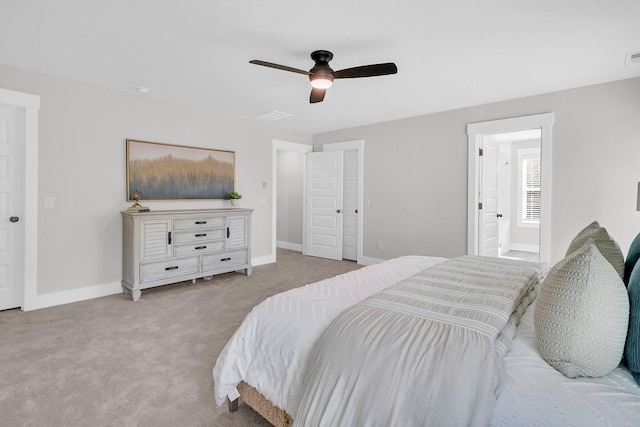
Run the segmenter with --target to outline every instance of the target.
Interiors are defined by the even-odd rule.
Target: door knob
[[[337,208],[336,213],[341,213],[341,211],[342,210],[338,209]]]
[[[11,216],[9,220],[14,223],[19,221],[19,217],[17,216]]]
[[[498,218],[502,218],[503,216],[503,214],[498,213],[497,216]]]

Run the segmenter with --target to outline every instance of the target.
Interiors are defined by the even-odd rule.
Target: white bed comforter
[[[254,307],[222,351],[213,370],[216,405],[222,405],[227,397],[242,380],[258,389],[269,401],[289,414],[295,414],[300,398],[302,382],[310,351],[320,335],[335,317],[345,309],[382,290],[416,273],[446,260],[446,258],[413,256],[405,256],[370,266],[273,296]]]
[[[214,371],[215,398],[218,405],[223,404],[227,395],[242,380],[257,386],[268,399],[290,414],[294,414],[297,403],[296,393],[300,392],[303,370],[306,365],[310,348],[331,320],[345,308],[423,269],[441,262],[446,259],[413,256],[399,258],[289,291],[271,298],[253,309],[218,358]],[[504,357],[507,379],[496,405],[490,427],[529,427],[534,426],[583,427],[639,426],[640,417],[640,387],[636,384],[628,370],[621,366],[605,377],[568,379],[545,362],[537,350],[533,320],[533,304],[521,319],[510,352]],[[264,322],[259,319],[262,314],[268,319],[272,313],[278,313],[277,319]],[[277,347],[290,349],[285,357],[279,357],[283,352]],[[311,302],[317,302],[321,308],[310,310]],[[267,349],[259,349],[258,342],[269,344]],[[296,349],[295,342],[302,342],[305,346]],[[294,302],[299,297],[308,302]],[[343,303],[338,302],[343,298],[348,299]]]
[[[510,340],[503,339],[503,329],[511,330],[505,335],[512,336],[523,310],[532,301],[544,271],[542,265],[502,259],[467,256],[450,260],[416,274],[344,311],[332,322],[319,339],[310,357],[304,382],[301,403],[293,417],[295,426],[467,426],[486,426],[490,421],[499,392],[505,380],[503,356],[510,346]]]

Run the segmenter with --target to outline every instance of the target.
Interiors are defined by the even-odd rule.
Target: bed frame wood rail
[[[293,423],[292,417],[283,410],[274,405],[267,399],[256,389],[252,386],[242,381],[237,388],[243,401],[275,427],[291,427]],[[238,408],[238,399],[231,401],[227,397],[228,407],[230,412],[235,412]]]

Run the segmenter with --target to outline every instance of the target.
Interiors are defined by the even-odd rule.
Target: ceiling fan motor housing
[[[333,55],[330,51],[322,50],[319,50],[312,52],[311,57],[315,62],[315,66],[309,71],[310,73],[309,78],[313,86],[319,88],[326,88],[330,87],[334,79],[332,70],[328,63],[333,57]],[[318,81],[314,84],[315,80],[321,80],[322,83]]]

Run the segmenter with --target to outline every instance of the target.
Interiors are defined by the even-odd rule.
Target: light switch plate
[[[53,209],[55,206],[55,200],[53,196],[45,196],[43,200],[43,205],[45,209]]]

